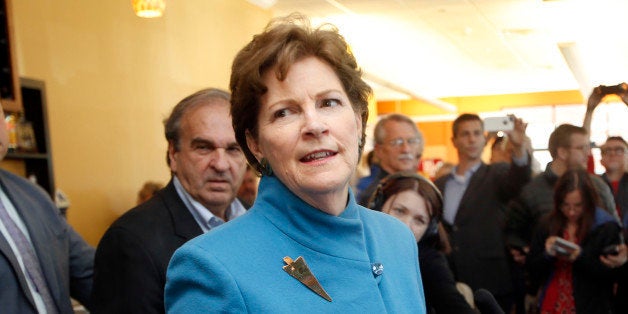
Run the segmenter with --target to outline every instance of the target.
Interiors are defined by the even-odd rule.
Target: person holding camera
[[[628,107],[628,84],[624,82],[613,86],[600,85],[594,88],[589,97],[587,103],[587,108],[585,114],[583,122],[583,126],[589,134],[591,130],[590,128],[592,117],[594,111],[604,98],[608,95],[617,95]]]
[[[568,170],[559,178],[554,191],[554,209],[548,214],[542,217],[533,238],[526,261],[526,266],[534,284],[541,287],[538,300],[538,306],[541,313],[612,313],[613,282],[618,270],[607,266],[601,261],[601,257],[616,255],[618,246],[623,240],[620,224],[614,216],[597,206],[598,195],[589,175],[584,169]]]
[[[485,164],[482,160],[482,153],[486,143],[486,133],[485,122],[476,114],[464,113],[457,117],[452,124],[452,142],[457,151],[458,163],[449,175],[436,179],[435,183],[444,196],[443,224],[448,232],[453,251],[449,256],[452,269],[458,280],[468,284],[474,291],[482,288],[491,292],[505,312],[509,312],[513,302],[513,288],[508,253],[505,249],[505,240],[503,236],[504,208],[509,200],[517,195],[522,187],[530,180],[531,174],[530,156],[524,144],[526,124],[519,118],[513,117],[511,131],[505,131],[513,145],[512,163]]]

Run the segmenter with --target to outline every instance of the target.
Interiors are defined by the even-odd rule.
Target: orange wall
[[[442,98],[441,100],[452,104],[458,107],[458,112],[452,114],[456,115],[462,113],[477,113],[489,111],[495,111],[511,107],[519,107],[549,105],[558,105],[579,103],[583,103],[584,101],[579,91],[574,90],[570,91],[544,92],[521,94],[496,95],[458,97]],[[385,114],[395,112],[401,112],[410,116],[446,115],[452,113],[423,102],[416,100],[407,100],[403,101],[379,101],[377,109],[379,114]]]
[[[415,100],[395,101],[378,101],[377,106],[377,114],[382,115],[395,112],[405,114],[419,119],[431,116],[442,116],[433,122],[418,122],[417,125],[424,135],[426,143],[423,158],[436,158],[455,163],[457,162],[457,153],[451,142],[452,134],[451,130],[453,119],[461,113],[474,113],[478,114],[484,112],[498,111],[506,108],[551,105],[561,105],[583,103],[584,101],[579,91],[571,91],[544,92],[521,94],[476,96],[444,98],[440,100],[453,104],[458,108],[458,112],[449,112],[427,103]],[[483,156],[488,159],[488,147]]]
[[[89,242],[95,246],[111,221],[135,205],[137,192],[146,180],[168,182],[170,175],[165,161],[166,143],[164,138],[162,121],[178,101],[188,94],[209,86],[227,88],[232,60],[236,52],[264,27],[272,15],[246,1],[202,0],[168,1],[164,17],[156,19],[144,19],[134,16],[130,0],[85,1],[81,0],[14,0],[13,5],[18,71],[19,75],[44,80],[47,87],[49,126],[56,186],[65,192],[71,203],[68,212],[68,221]]]

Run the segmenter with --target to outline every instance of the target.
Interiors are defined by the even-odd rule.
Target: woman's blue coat
[[[358,206],[351,191],[345,212],[338,216],[329,215],[305,203],[289,190],[275,176],[261,178],[258,199],[248,213],[190,241],[176,251],[168,267],[165,301],[169,313],[304,313],[425,313],[424,296],[417,256],[416,242],[409,229],[393,217]],[[282,269],[286,255],[295,260],[300,256],[304,258],[311,271],[333,300],[329,303]],[[376,277],[372,270],[372,263],[382,263],[385,271]]]

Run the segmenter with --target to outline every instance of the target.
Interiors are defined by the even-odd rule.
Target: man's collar
[[[219,220],[222,221],[222,219],[214,214],[207,208],[193,198],[185,189],[177,177],[173,175],[173,184],[180,198],[204,231],[205,233],[215,225],[215,221]],[[225,210],[225,216],[228,221],[233,219],[245,213],[247,211],[237,198],[234,199]]]

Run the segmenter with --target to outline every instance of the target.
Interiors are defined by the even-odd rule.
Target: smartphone
[[[554,243],[553,248],[556,253],[556,254],[568,256],[571,255],[574,251],[578,249],[578,245],[572,242],[566,240],[562,238],[558,237]]]
[[[610,86],[602,85],[599,86],[600,90],[601,95],[615,94],[619,94],[624,93],[628,90],[628,84],[624,83],[620,83],[622,84],[614,85]]]
[[[490,117],[484,118],[484,131],[488,132],[509,131],[514,129],[514,120],[515,120],[514,116],[503,116],[499,117]]]
[[[614,256],[619,254],[618,245],[616,244],[612,244],[614,245],[609,245],[605,247],[602,251],[602,255],[612,255]]]

